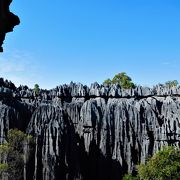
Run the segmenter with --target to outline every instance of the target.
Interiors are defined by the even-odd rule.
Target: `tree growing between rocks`
[[[30,153],[30,149],[28,147],[32,142],[32,137],[28,135],[27,135],[21,131],[16,129],[12,129],[8,131],[6,142],[0,145],[0,179],[8,179],[19,180],[23,179],[24,171],[25,171],[24,167],[28,160],[28,154]]]
[[[169,179],[172,180],[176,180],[180,179],[180,148],[171,146],[168,147],[165,147],[160,151],[155,154],[152,158],[151,157],[147,163],[148,164],[141,164],[138,168],[138,172],[140,179],[147,180],[165,180]]]
[[[179,147],[169,146],[167,147],[163,147],[163,149],[156,153],[144,164],[143,163],[138,166],[137,167],[138,173],[137,177],[134,177],[130,174],[124,176],[123,179],[124,180],[168,180],[179,180],[180,178],[180,149]]]
[[[39,94],[40,89],[38,84],[35,84],[34,87],[34,92],[37,97]]]
[[[135,88],[135,84],[133,83],[131,78],[124,72],[122,72],[117,74],[113,77],[112,81],[111,79],[106,79],[103,83],[104,85],[119,84],[122,88],[126,89]]]
[[[174,81],[169,81],[165,82],[165,86],[170,88],[174,87],[178,87],[178,83],[179,84],[177,80],[172,80]],[[180,86],[179,85],[179,87],[180,87]]]

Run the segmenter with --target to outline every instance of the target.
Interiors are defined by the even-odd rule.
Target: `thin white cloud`
[[[162,65],[172,67],[176,67],[177,63],[177,61],[175,60],[170,60],[172,61],[168,60],[170,61],[165,61],[161,63]]]
[[[5,79],[11,80],[17,86],[21,85],[19,84],[25,85],[29,85],[27,86],[33,87],[34,81],[39,79],[38,78],[36,71],[37,73],[37,69],[33,62],[32,58],[33,59],[32,55],[28,53],[22,52],[15,50],[16,51],[7,52],[1,55],[0,58],[0,77],[2,77]]]
[[[26,70],[28,63],[29,56],[24,54],[25,53],[15,52],[9,52],[11,53],[2,54],[4,55],[0,56],[0,72],[2,73],[6,73],[21,72],[26,71]]]
[[[162,62],[162,65],[170,65],[170,62]]]
[[[0,72],[3,73],[17,72],[21,72],[25,71],[25,69],[24,65],[17,63],[16,65],[15,62],[8,62],[5,60],[0,59]]]

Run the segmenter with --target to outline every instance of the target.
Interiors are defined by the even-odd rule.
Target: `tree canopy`
[[[34,92],[36,96],[39,94],[40,89],[38,84],[35,84],[34,87]]]
[[[16,129],[12,129],[8,131],[6,142],[7,140],[7,142],[0,145],[0,179],[7,178],[17,180],[21,180],[23,176],[24,164],[26,163],[25,160],[27,158],[28,154],[29,153],[25,152],[27,149],[28,141],[29,143],[32,141],[32,137],[27,135],[21,131]]]
[[[156,153],[144,164],[142,163],[138,166],[137,167],[138,175],[135,177],[130,174],[124,176],[123,179],[124,180],[138,180],[136,179],[143,180],[180,180],[180,149],[179,147],[169,146],[167,147],[163,147],[163,149]]]
[[[104,86],[105,84],[108,85],[115,84],[119,84],[121,87],[126,89],[135,88],[135,84],[133,83],[131,78],[124,72],[122,72],[117,74],[113,77],[112,81],[111,79],[107,79],[103,82]]]
[[[180,179],[180,149],[176,147],[170,146],[168,147],[164,147],[163,150],[162,150],[158,152],[151,158],[149,160],[146,164],[141,164],[138,168],[138,172],[140,179],[147,180],[168,180],[166,179],[176,180]]]
[[[179,83],[178,82],[177,80],[172,80],[174,81],[169,81],[165,82],[165,86],[170,88],[173,87],[177,87]]]

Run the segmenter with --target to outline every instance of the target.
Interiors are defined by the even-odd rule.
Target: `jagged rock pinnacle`
[[[31,161],[26,167],[31,171],[26,177],[34,177],[34,180],[54,180],[59,179],[72,180],[94,180],[92,179],[114,180],[121,179],[124,173],[135,171],[136,165],[141,162],[145,162],[146,159],[165,145],[179,145],[180,141],[180,88],[169,88],[158,86],[150,88],[140,86],[134,89],[123,89],[117,85],[105,86],[95,83],[88,87],[81,84],[70,83],[69,85],[62,85],[50,90],[40,90],[38,96],[34,95],[33,90],[25,86],[15,87],[13,83],[0,78],[0,131],[1,137],[4,137],[9,128],[17,128],[31,134],[35,139],[35,146]]]

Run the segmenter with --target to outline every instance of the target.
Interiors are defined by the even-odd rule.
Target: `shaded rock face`
[[[13,31],[14,26],[18,25],[20,22],[19,18],[15,15],[9,11],[9,7],[12,1],[13,0],[0,0],[0,52],[4,51],[3,50],[2,45],[5,38],[6,33]]]
[[[154,87],[153,89],[149,88],[137,87],[136,89],[126,90],[122,89],[118,86],[104,87],[96,83],[89,87],[78,84],[63,85],[51,90],[41,90],[38,96],[34,96],[33,91],[26,86],[22,86],[17,88],[9,82],[3,83],[1,82],[8,91],[2,90],[2,94],[0,97],[0,109],[1,113],[0,118],[0,129],[1,137],[5,136],[9,128],[16,127],[33,135],[35,140],[34,148],[34,152],[30,161],[27,166],[27,170],[26,179],[32,180],[55,180],[60,179],[71,180],[88,180],[97,179],[114,180],[121,179],[123,174],[127,172],[136,172],[135,166],[160,149],[161,146],[174,144],[173,145],[179,146],[180,138],[180,89],[176,88]],[[11,91],[11,96],[8,92]]]

